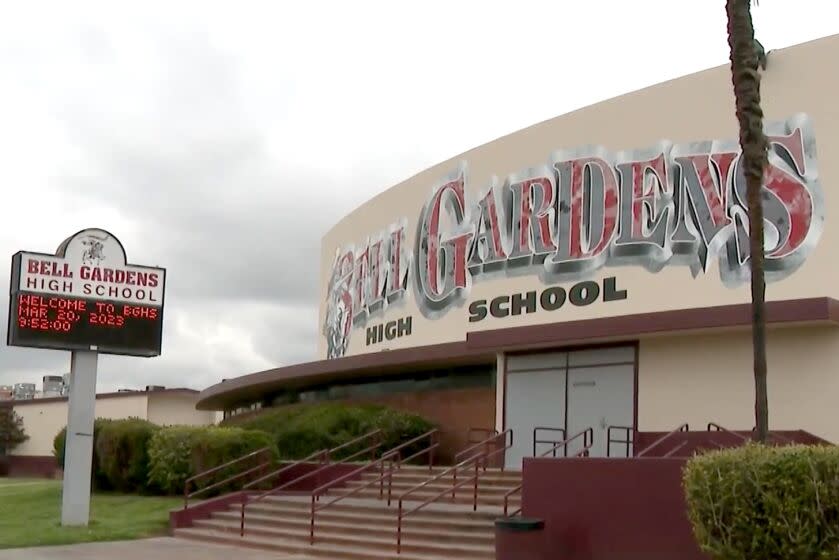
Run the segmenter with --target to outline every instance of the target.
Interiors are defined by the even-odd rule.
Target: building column
[[[496,384],[495,421],[495,428],[500,434],[504,429],[504,405],[506,381],[506,358],[503,352],[496,353]]]

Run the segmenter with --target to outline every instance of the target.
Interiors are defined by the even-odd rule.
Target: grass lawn
[[[5,548],[65,544],[100,541],[122,540],[164,535],[168,526],[168,512],[182,503],[177,497],[147,497],[106,493],[93,495],[91,506],[91,521],[88,527],[65,528],[60,525],[61,497],[61,481],[0,478],[0,549]]]

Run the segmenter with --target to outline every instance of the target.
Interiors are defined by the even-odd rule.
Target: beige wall
[[[14,411],[23,418],[25,431],[30,439],[13,450],[12,455],[45,456],[52,455],[54,437],[63,429],[67,422],[67,400],[39,403],[35,400],[21,405],[14,406]],[[95,417],[122,419],[131,417],[146,418],[147,401],[145,393],[115,398],[97,399],[95,407]]]
[[[134,417],[148,420],[159,425],[185,424],[190,425],[208,425],[216,422],[217,411],[197,411],[194,406],[199,393],[164,392],[138,392],[137,394],[101,397],[96,399],[95,418],[123,419]],[[23,418],[25,433],[30,436],[29,440],[13,450],[12,455],[41,456],[53,455],[53,438],[65,427],[67,420],[68,405],[66,400],[39,402],[35,400],[13,406],[16,413]]]
[[[751,335],[749,329],[735,332],[690,336],[671,336],[642,340],[640,344],[639,368],[638,429],[644,431],[668,431],[687,421],[692,429],[704,429],[708,422],[714,421],[730,429],[751,429],[754,425],[754,384],[752,372]],[[835,443],[839,443],[839,377],[835,364],[839,349],[839,330],[834,327],[811,326],[770,329],[767,344],[770,429],[803,429]]]
[[[661,139],[681,143],[709,140],[737,141],[737,127],[728,66],[722,66],[578,110],[499,139],[431,168],[386,191],[345,217],[325,236],[322,243],[319,328],[324,324],[329,276],[337,249],[363,245],[367,239],[401,219],[405,219],[408,251],[413,254],[417,220],[434,187],[455,171],[462,160],[468,163],[467,206],[473,213],[477,198],[486,191],[493,175],[503,182],[507,175],[549,163],[551,152],[593,144],[612,151],[653,148]],[[424,320],[414,298],[412,281],[407,301],[372,319],[370,325],[411,315],[412,335],[367,347],[364,327],[353,329],[346,355],[461,340],[468,331],[676,309],[748,302],[748,286],[733,289],[722,284],[716,257],[707,271],[694,278],[687,267],[672,265],[655,274],[636,266],[603,268],[593,275],[594,280],[616,275],[619,288],[629,291],[626,300],[575,307],[566,303],[561,309],[496,319],[491,316],[477,323],[468,323],[468,302],[547,287],[533,273],[519,277],[482,277],[474,282],[464,306],[451,308],[436,320]],[[773,300],[837,295],[835,247],[837,231],[832,218],[839,214],[839,197],[831,196],[839,175],[839,111],[833,97],[839,86],[839,74],[817,70],[831,65],[839,53],[839,35],[771,53],[769,68],[764,72],[762,99],[767,121],[784,121],[802,112],[809,116],[815,131],[819,178],[825,198],[825,221],[818,245],[795,274],[768,287],[767,298]],[[319,357],[326,358],[326,340],[319,337]]]
[[[148,395],[148,421],[160,425],[206,425],[215,423],[216,411],[199,411],[194,407],[199,394],[153,392]]]

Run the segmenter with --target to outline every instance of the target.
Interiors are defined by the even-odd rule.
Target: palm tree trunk
[[[750,6],[750,0],[726,0],[731,67],[736,106],[736,114],[739,124],[739,140],[742,151],[741,164],[746,178],[749,223],[752,318],[756,435],[759,442],[766,443],[768,435],[768,405],[766,343],[764,257],[764,232],[762,198],[763,173],[766,165],[768,144],[763,128],[763,113],[760,103],[760,78]]]

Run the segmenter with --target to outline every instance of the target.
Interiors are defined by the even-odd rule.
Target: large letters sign
[[[406,224],[404,220],[364,245],[359,252],[348,246],[337,252],[330,285],[324,333],[328,341],[328,358],[344,354],[351,330],[404,297],[410,284],[419,310],[427,318],[437,318],[464,304],[473,282],[496,275],[537,275],[544,284],[582,280],[604,267],[635,265],[654,273],[669,265],[689,266],[694,276],[707,272],[712,261],[717,258],[722,282],[732,288],[749,280],[749,256],[746,184],[740,163],[740,145],[734,140],[674,144],[663,141],[649,149],[611,153],[600,146],[558,151],[547,162],[508,176],[503,182],[494,179],[475,200],[468,199],[468,169],[465,162],[435,187],[418,217],[412,255],[404,253]],[[815,140],[808,116],[798,115],[784,122],[767,125],[770,148],[764,182],[766,281],[779,281],[797,270],[818,241],[823,227],[824,209],[816,162]]]

